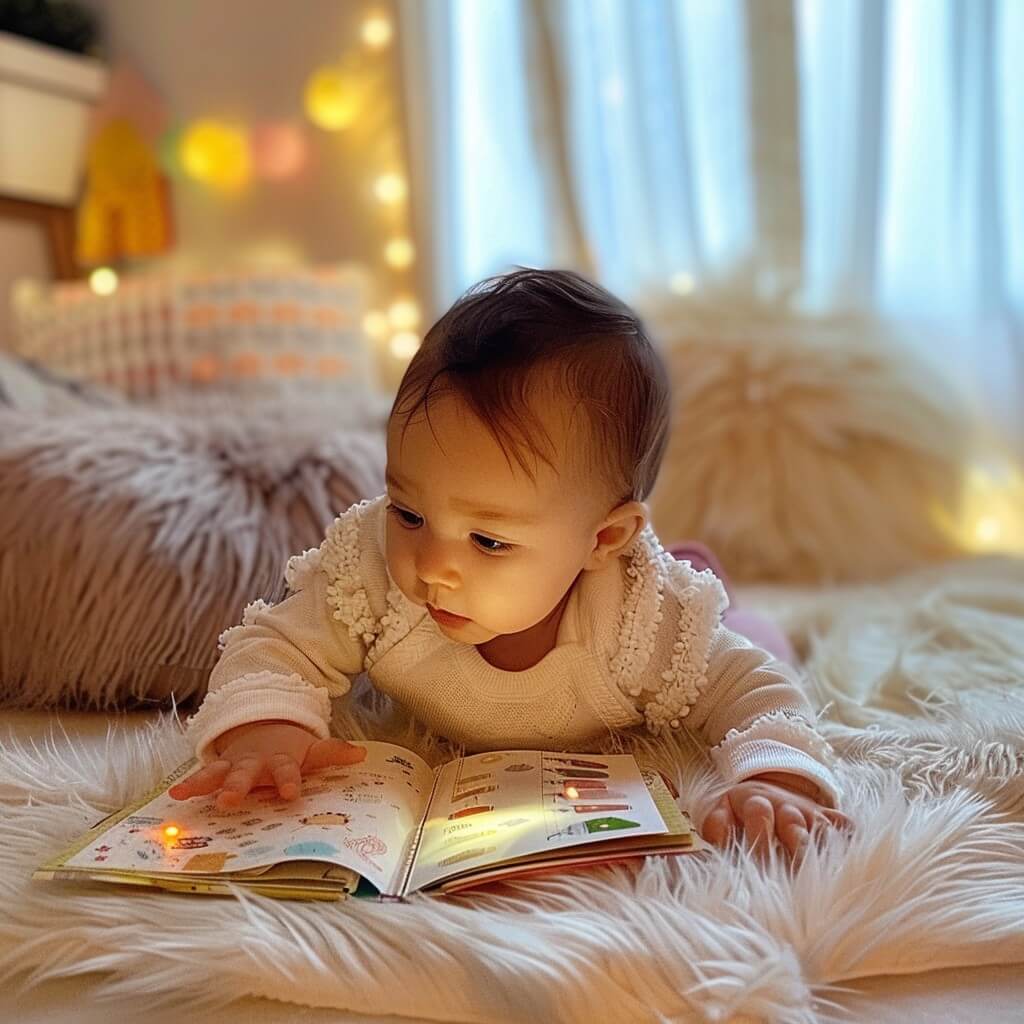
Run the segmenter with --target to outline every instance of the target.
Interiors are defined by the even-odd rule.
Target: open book
[[[214,795],[175,801],[166,791],[199,768],[195,758],[183,764],[139,801],[101,820],[69,847],[33,872],[33,880],[96,880],[196,893],[231,894],[227,881],[278,898],[336,900],[351,895],[398,901],[417,891],[436,889],[448,893],[522,875],[565,871],[573,866],[706,848],[676,804],[660,772],[640,766],[632,755],[563,754],[531,750],[498,751],[462,757],[433,769],[413,751],[387,742],[360,741],[368,756],[357,765],[330,767],[303,775],[301,797],[287,802],[272,786],[253,789],[233,811],[218,811]]]

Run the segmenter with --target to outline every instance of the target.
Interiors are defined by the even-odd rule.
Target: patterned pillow
[[[222,409],[234,399],[247,405],[265,398],[294,397],[303,401],[330,400],[341,410],[354,413],[348,420],[378,419],[375,356],[363,327],[368,281],[358,267],[333,266],[283,271],[249,271],[181,275],[173,271],[125,277],[111,296],[98,296],[83,282],[57,283],[45,299],[15,310],[18,351],[65,375],[114,388],[129,397],[171,409],[187,404],[190,413],[205,396],[211,409]]]

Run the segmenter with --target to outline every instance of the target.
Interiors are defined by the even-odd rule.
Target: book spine
[[[406,847],[404,859],[397,876],[400,880],[398,885],[392,887],[396,898],[403,901],[408,894],[408,884],[418,851],[426,821],[428,817],[441,773],[441,769],[436,769],[433,774],[433,784],[421,818]]]

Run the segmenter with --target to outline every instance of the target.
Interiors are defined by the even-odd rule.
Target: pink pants
[[[679,560],[689,561],[696,571],[710,569],[722,583],[730,600],[730,606],[722,616],[722,623],[729,629],[744,636],[753,643],[771,653],[775,658],[793,665],[797,665],[797,658],[791,644],[779,625],[764,615],[737,607],[733,588],[716,556],[707,546],[697,541],[686,540],[669,545],[666,550]]]

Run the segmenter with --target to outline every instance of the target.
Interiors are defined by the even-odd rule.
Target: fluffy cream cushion
[[[716,551],[730,576],[746,580],[828,581],[881,579],[914,566],[961,553],[948,523],[955,522],[972,426],[954,394],[902,341],[886,337],[879,324],[853,317],[804,318],[786,309],[732,297],[649,305],[644,311],[649,328],[663,346],[674,389],[672,433],[662,472],[650,502],[654,527],[665,544],[686,538],[703,540]]]
[[[283,596],[283,569],[288,556],[318,544],[332,518],[356,501],[382,493],[385,452],[382,431],[338,430],[329,410],[261,406],[247,415],[189,417],[130,407],[47,417],[0,409],[0,703],[24,707],[63,706],[106,709],[203,697],[221,631],[239,621],[244,605],[260,596],[274,603]]]

